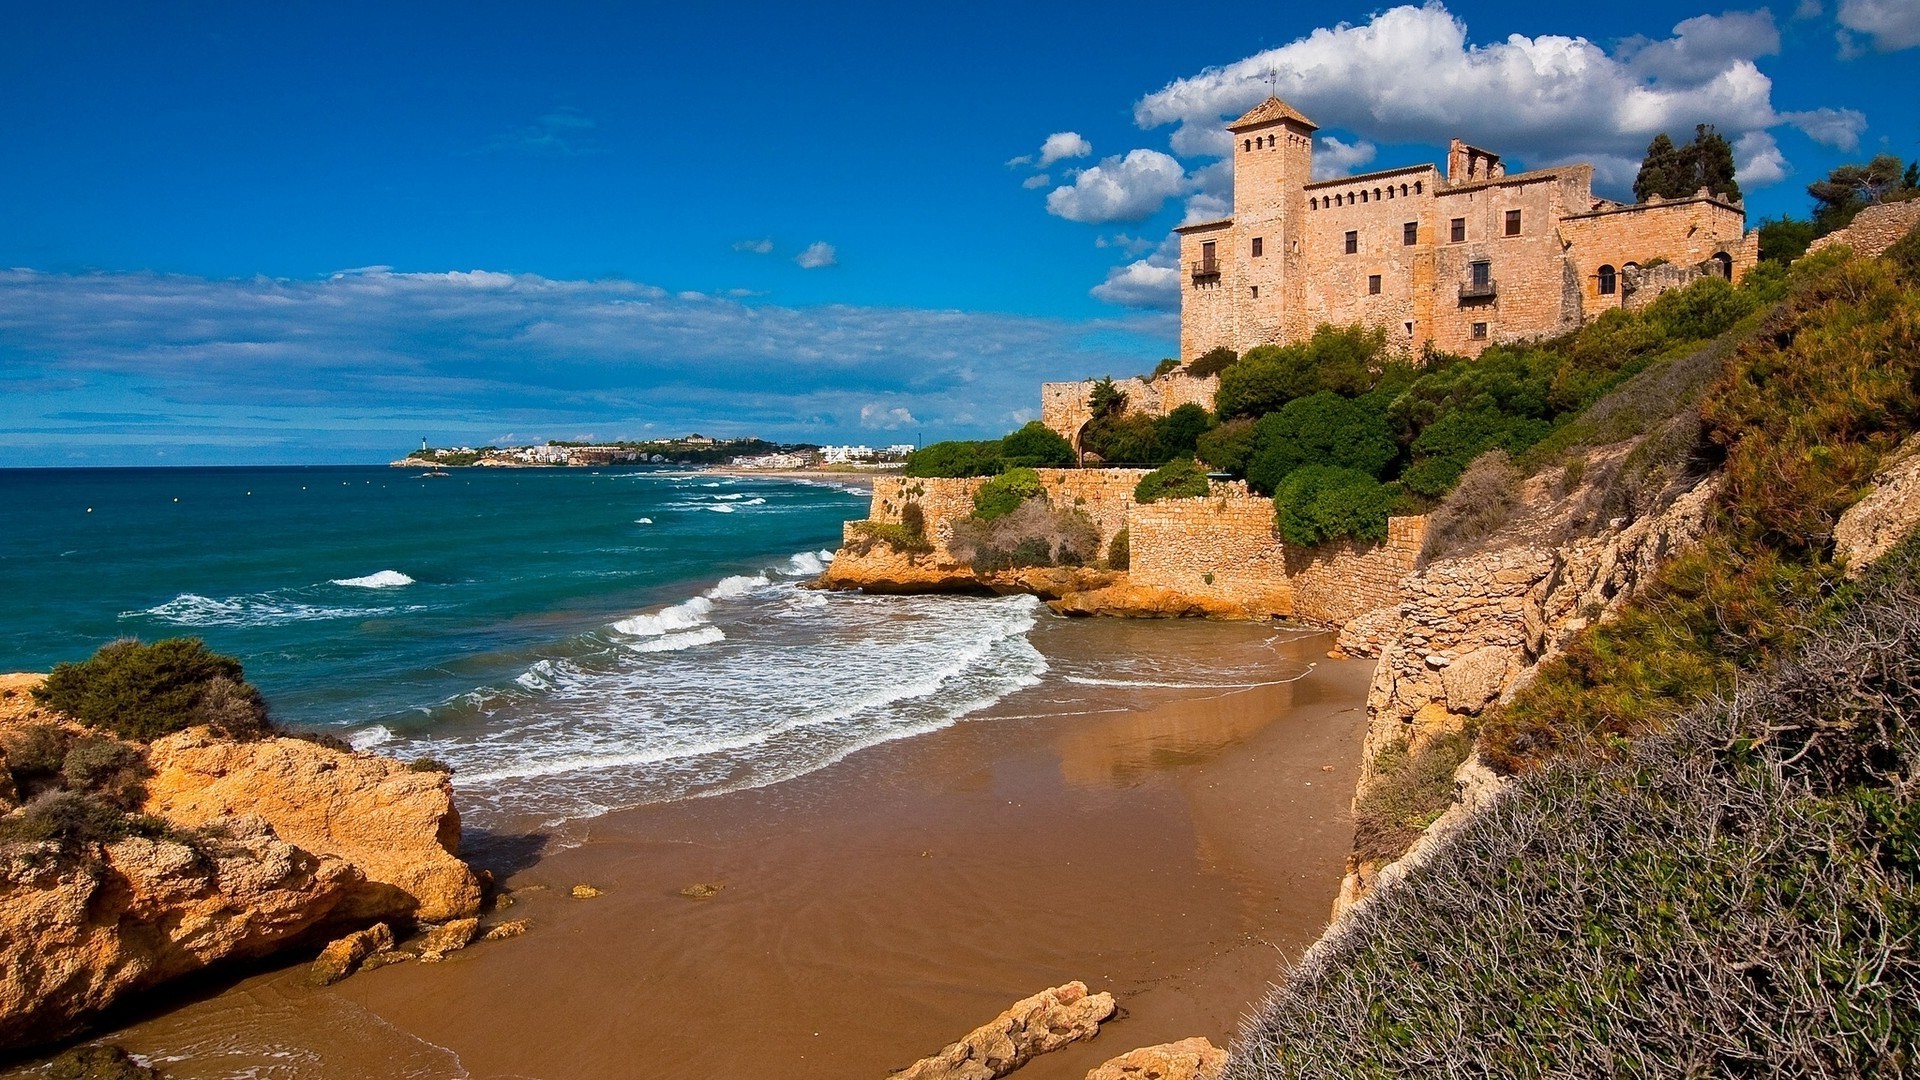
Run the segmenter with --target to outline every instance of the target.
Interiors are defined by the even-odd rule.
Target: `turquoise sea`
[[[878,598],[801,589],[830,559],[844,520],[864,516],[867,494],[837,485],[648,470],[456,470],[442,478],[390,467],[0,470],[0,499],[12,510],[0,532],[0,587],[11,617],[0,623],[0,670],[45,670],[118,637],[196,636],[241,660],[283,723],[333,732],[360,746],[406,758],[426,754],[452,762],[470,820],[551,824],[625,806],[761,784],[811,771],[870,744],[943,726],[1036,680],[1047,664],[1027,641],[1039,607],[1030,599]]]

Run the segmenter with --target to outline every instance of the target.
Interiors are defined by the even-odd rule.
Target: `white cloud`
[[[1801,0],[1793,15],[1794,20],[1803,20],[1816,18],[1822,14],[1823,9],[1821,0]]]
[[[733,250],[758,254],[770,254],[774,248],[774,243],[771,238],[759,238],[742,240],[734,242],[732,246]]]
[[[1312,176],[1314,180],[1329,179],[1348,175],[1375,159],[1377,148],[1371,143],[1361,139],[1349,144],[1333,136],[1318,136],[1318,147],[1313,159]]]
[[[1097,223],[1143,220],[1158,211],[1168,198],[1182,193],[1189,187],[1185,170],[1175,158],[1155,150],[1134,149],[1122,157],[1110,157],[1078,174],[1071,185],[1059,187],[1049,193],[1046,202],[1048,212],[1076,222]]]
[[[1037,168],[1045,169],[1059,160],[1092,156],[1093,149],[1090,142],[1075,132],[1068,131],[1051,134],[1044,141],[1035,164]]]
[[[804,269],[815,269],[837,266],[837,252],[833,245],[823,241],[815,241],[795,257],[795,262]]]
[[[655,286],[618,280],[572,281],[502,273],[363,273],[308,280],[219,280],[164,274],[62,274],[0,269],[0,315],[10,359],[0,365],[0,448],[17,464],[133,462],[167,447],[172,461],[387,460],[425,434],[478,445],[503,431],[630,435],[646,428],[843,442],[865,423],[925,424],[929,437],[999,436],[1008,410],[1033,406],[1038,382],[1133,367],[1141,356],[1164,355],[1177,326],[1161,314],[1086,321],[905,308],[787,307],[715,296],[684,301]]]
[[[1025,179],[1022,184],[1023,188],[1031,190],[1046,186],[1052,182],[1049,173],[1039,173]]]
[[[1531,165],[1611,157],[1638,161],[1652,135],[1689,133],[1697,122],[1713,123],[1731,138],[1790,122],[1772,108],[1772,82],[1752,61],[1779,51],[1779,33],[1766,11],[1687,18],[1662,39],[1635,38],[1623,43],[1615,56],[1583,37],[1514,35],[1486,45],[1469,41],[1467,24],[1438,3],[1390,8],[1363,24],[1318,29],[1295,41],[1173,82],[1136,103],[1135,119],[1145,129],[1173,124],[1172,148],[1183,155],[1224,155],[1231,145],[1220,125],[1266,97],[1268,71],[1278,74],[1277,94],[1322,125],[1375,142],[1435,142],[1455,134]]]
[[[1129,255],[1137,255],[1156,247],[1156,242],[1147,238],[1134,236],[1121,232],[1110,237],[1103,235],[1095,237],[1095,246],[1102,249],[1117,248]]]
[[[1741,136],[1734,144],[1736,172],[1741,183],[1748,188],[1764,186],[1783,180],[1791,171],[1773,136],[1765,131],[1754,131]]]
[[[1846,29],[1840,32],[1843,53],[1856,48],[1847,30],[1866,35],[1874,51],[1889,52],[1920,46],[1920,4],[1912,0],[1841,0],[1837,15],[1840,25]]]
[[[1090,290],[1092,296],[1104,302],[1145,310],[1177,311],[1179,306],[1179,249],[1177,236],[1169,235],[1150,256],[1110,270],[1105,281]]]
[[[907,408],[897,406],[889,407],[876,403],[867,403],[860,408],[860,422],[862,427],[885,430],[892,430],[919,422]]]
[[[1859,136],[1865,129],[1867,122],[1865,115],[1857,110],[1822,107],[1814,110],[1784,113],[1782,118],[1817,142],[1848,152],[1859,149]]]
[[[1220,220],[1232,215],[1232,202],[1230,196],[1202,192],[1189,198],[1180,225],[1187,225]]]

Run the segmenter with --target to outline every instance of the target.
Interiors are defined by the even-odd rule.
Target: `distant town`
[[[524,468],[664,464],[715,466],[744,469],[785,470],[825,469],[880,470],[901,467],[914,444],[897,444],[881,447],[850,445],[779,444],[756,438],[717,439],[696,433],[674,439],[598,443],[551,441],[539,445],[430,447],[424,439],[420,448],[391,463],[395,467],[415,468],[474,467]]]

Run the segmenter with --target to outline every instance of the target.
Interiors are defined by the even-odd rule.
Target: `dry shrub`
[[[1355,804],[1354,858],[1364,861],[1385,861],[1398,856],[1408,848],[1421,832],[1453,804],[1456,792],[1455,773],[1472,751],[1473,735],[1468,729],[1437,735],[1410,753],[1404,742],[1381,752],[1374,761],[1375,777]]]
[[[986,573],[1020,567],[1061,565],[1080,566],[1096,561],[1100,553],[1098,532],[1088,515],[1076,509],[1055,509],[1040,498],[1029,498],[1010,511],[987,522],[974,517],[956,523],[949,546],[958,558],[969,563],[977,573]]]
[[[1465,550],[1492,535],[1510,519],[1517,504],[1522,474],[1504,450],[1495,449],[1486,452],[1473,459],[1453,489],[1430,514],[1422,557],[1430,559]]]

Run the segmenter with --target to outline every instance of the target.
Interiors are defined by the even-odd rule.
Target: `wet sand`
[[[172,1077],[824,1078],[879,1077],[941,1047],[1028,993],[1075,978],[1115,994],[1125,1013],[1093,1041],[1041,1058],[1018,1073],[1022,1080],[1076,1080],[1101,1061],[1135,1047],[1200,1034],[1223,1045],[1286,957],[1295,957],[1323,928],[1351,838],[1348,804],[1356,776],[1369,664],[1325,659],[1328,634],[1276,635],[1270,628],[1051,621],[1034,634],[1041,651],[1168,647],[1272,657],[1273,682],[1244,689],[1079,685],[1052,679],[950,729],[864,750],[829,768],[776,786],[621,812],[594,820],[582,845],[545,854],[505,876],[516,903],[499,917],[531,920],[527,937],[477,945],[441,964],[392,966],[319,991],[302,988],[298,966],[265,973],[105,1037],[160,1061]],[[696,882],[725,886],[709,900],[679,895]],[[569,897],[575,882],[606,890],[594,900]]]

